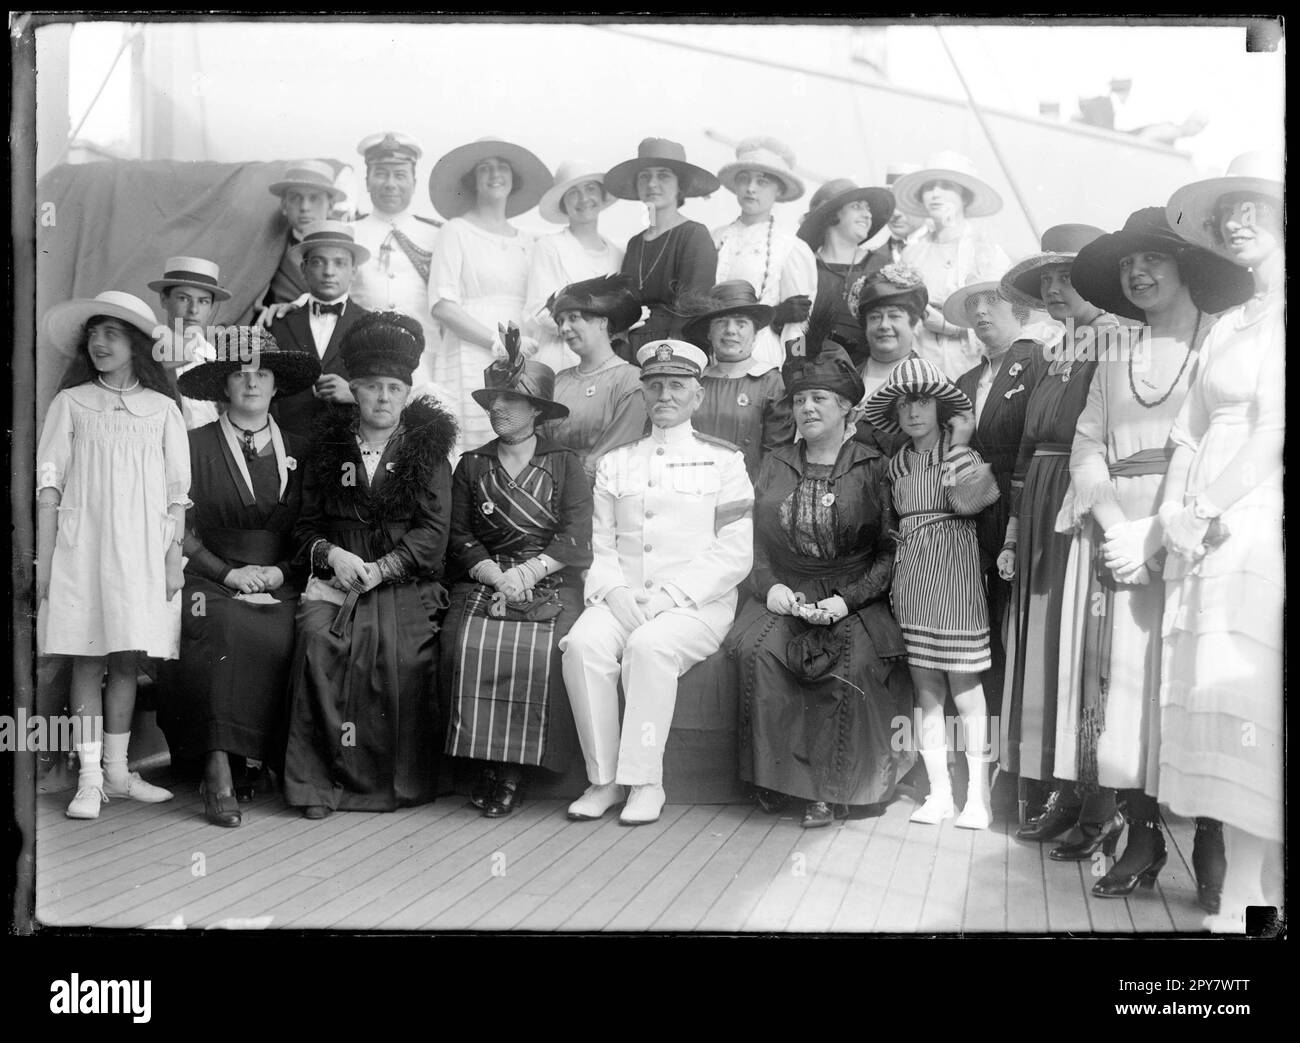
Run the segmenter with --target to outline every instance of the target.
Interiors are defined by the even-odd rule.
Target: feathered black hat
[[[632,291],[630,281],[621,274],[603,276],[569,284],[556,291],[548,300],[546,306],[553,318],[565,311],[580,311],[608,318],[610,334],[625,332],[640,320],[642,313],[640,298]]]
[[[349,378],[380,377],[394,378],[410,385],[425,346],[423,330],[416,319],[395,311],[365,313],[344,335],[340,349]]]
[[[542,411],[537,423],[569,416],[568,407],[553,401],[555,375],[549,366],[526,358],[520,349],[520,330],[512,321],[508,326],[498,326],[500,336],[508,357],[496,360],[484,370],[485,387],[471,392],[472,399],[486,410],[498,395],[508,393],[523,397]]]
[[[200,364],[180,375],[177,382],[182,394],[191,399],[225,402],[229,400],[226,388],[226,380],[230,374],[246,367],[271,370],[276,376],[276,392],[283,397],[303,391],[310,387],[321,374],[320,362],[313,353],[288,350],[281,347],[269,331],[258,326],[246,327],[226,327],[217,338],[219,342],[217,358]]]
[[[815,349],[810,345],[804,348],[801,340],[786,342],[787,358],[782,370],[787,398],[792,399],[796,392],[820,389],[828,390],[841,396],[853,405],[859,404],[865,394],[865,387],[860,374],[842,343],[834,339],[828,339]],[[804,354],[795,354],[802,349]]]

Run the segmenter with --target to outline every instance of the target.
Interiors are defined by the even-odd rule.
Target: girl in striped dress
[[[909,358],[896,367],[885,384],[867,400],[865,419],[882,431],[901,431],[911,439],[892,459],[888,473],[900,526],[892,595],[893,612],[902,630],[921,714],[920,750],[930,784],[930,795],[911,817],[914,822],[935,824],[955,813],[947,762],[948,746],[943,711],[946,696],[950,690],[962,721],[963,743],[970,771],[966,803],[955,824],[961,828],[984,829],[989,827],[987,712],[980,674],[991,667],[988,615],[973,515],[997,498],[997,488],[989,467],[967,443],[974,429],[970,400],[930,362]]]

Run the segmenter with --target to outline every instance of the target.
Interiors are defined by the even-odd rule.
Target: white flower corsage
[[[389,461],[385,466],[385,470],[390,473],[395,472],[395,466],[394,462]]]
[[[297,461],[295,457],[285,455],[285,464],[286,470],[291,471],[296,470],[297,466]]]
[[[1024,365],[1020,362],[1016,362],[1008,371],[1008,375],[1012,379],[1016,378],[1024,369]]]
[[[651,312],[649,307],[642,304],[640,318],[628,328],[627,332],[641,328],[646,322],[650,318]]]

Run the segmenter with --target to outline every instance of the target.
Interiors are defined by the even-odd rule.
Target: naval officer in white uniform
[[[627,797],[620,823],[633,826],[657,820],[663,806],[662,761],[681,675],[719,648],[734,620],[738,585],[751,570],[753,490],[741,452],[731,444],[695,431],[689,420],[704,398],[700,378],[708,358],[697,347],[675,339],[648,342],[637,352],[643,391],[653,427],[650,436],[609,451],[596,466],[592,546],[595,557],[585,582],[585,610],[563,642],[563,673],[591,785],[569,808],[570,819],[597,819]],[[619,680],[627,703],[620,731]]]

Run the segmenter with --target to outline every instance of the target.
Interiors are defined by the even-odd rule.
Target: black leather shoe
[[[806,805],[802,821],[802,827],[806,829],[824,827],[832,824],[834,817],[831,807],[825,801],[810,802]]]
[[[1226,861],[1221,821],[1197,817],[1193,847],[1192,863],[1197,885],[1197,900],[1199,905],[1210,914],[1219,914],[1222,887],[1226,869]]]
[[[1061,790],[1054,790],[1049,796],[1040,816],[1026,823],[1016,833],[1016,838],[1038,842],[1043,842],[1053,839],[1068,830],[1076,823],[1080,809],[1079,803],[1067,806]]]
[[[236,799],[233,794],[217,794],[204,783],[200,783],[200,792],[203,797],[205,818],[209,823],[219,827],[236,828],[242,824],[242,816]]]
[[[491,799],[483,808],[483,816],[492,818],[505,817],[514,811],[522,802],[521,780],[517,779],[503,779],[497,783]]]
[[[264,789],[263,772],[261,768],[253,767],[246,767],[241,777],[234,785],[234,794],[239,803],[249,803],[255,798],[258,791]]]
[[[1097,881],[1091,890],[1094,896],[1106,898],[1126,897],[1139,885],[1148,890],[1153,888],[1157,877],[1167,860],[1166,846],[1159,821],[1134,821],[1130,823],[1130,838],[1124,853],[1107,874]]]
[[[1059,845],[1049,853],[1050,859],[1058,861],[1083,861],[1091,859],[1098,850],[1103,851],[1107,855],[1113,855],[1126,821],[1118,809],[1111,819],[1100,825],[1092,824],[1081,825],[1080,828],[1084,835],[1080,840]]]
[[[303,806],[302,813],[303,817],[310,820],[319,820],[324,819],[332,813],[332,809],[326,806],[317,805]]]
[[[470,802],[474,806],[483,811],[492,802],[499,780],[497,767],[492,763],[483,768],[471,793]]]
[[[761,787],[755,787],[754,798],[762,810],[768,814],[775,814],[781,812],[788,806],[790,799],[789,795],[781,793]]]

